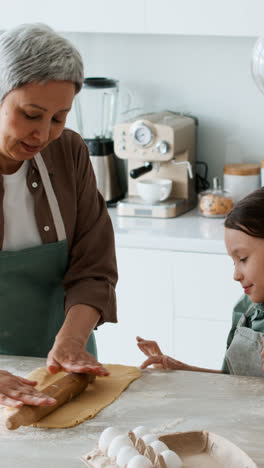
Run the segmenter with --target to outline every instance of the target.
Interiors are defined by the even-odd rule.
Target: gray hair
[[[75,83],[76,93],[80,91],[84,80],[82,59],[76,48],[67,40],[56,33],[55,31],[45,24],[38,23],[36,24],[24,24],[3,33],[0,37],[0,102],[12,90],[28,83],[37,82],[44,83],[51,80],[66,81],[71,81]]]

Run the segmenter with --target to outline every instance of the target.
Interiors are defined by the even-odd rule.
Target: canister
[[[253,191],[260,188],[260,169],[259,165],[255,164],[248,164],[229,164],[224,166],[224,190],[230,193],[235,201],[236,202],[244,197]]]
[[[261,162],[261,185],[263,188],[264,184],[264,159],[262,159]]]

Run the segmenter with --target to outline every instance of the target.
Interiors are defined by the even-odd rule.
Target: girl
[[[137,337],[138,347],[149,357],[141,366],[142,370],[152,364],[156,367],[175,370],[187,370],[201,372],[223,373],[252,376],[263,376],[264,364],[263,338],[264,328],[264,187],[247,196],[239,202],[235,206],[227,216],[225,222],[225,242],[228,254],[232,257],[234,264],[234,280],[239,281],[244,291],[244,295],[238,302],[233,310],[232,327],[227,340],[227,350],[221,371],[217,370],[195,367],[176,360],[171,357],[163,355],[157,343]]]

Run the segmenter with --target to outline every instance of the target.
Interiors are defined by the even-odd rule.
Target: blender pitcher
[[[108,204],[118,201],[123,197],[117,175],[116,165],[114,155],[114,146],[112,136],[116,119],[119,88],[119,81],[106,78],[85,78],[82,89],[75,99],[75,108],[77,124],[81,135],[88,147],[91,161],[95,174],[97,182],[97,187]]]

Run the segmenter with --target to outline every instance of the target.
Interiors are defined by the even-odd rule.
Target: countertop
[[[152,249],[181,251],[226,254],[226,250],[224,242],[224,218],[208,218],[201,216],[196,208],[178,217],[174,218],[165,219],[133,217],[126,217],[117,215],[115,208],[109,208],[110,217],[111,217],[114,229],[116,242],[116,247],[122,247]]]
[[[0,442],[1,464],[4,468],[81,468],[85,466],[79,457],[94,448],[100,434],[108,426],[115,426],[125,432],[139,425],[144,425],[158,435],[173,432],[195,430],[208,430],[227,438],[244,450],[256,463],[259,468],[264,468],[263,426],[264,416],[264,380],[260,378],[231,376],[216,374],[177,371],[153,370],[149,369],[142,372],[142,377],[136,381],[112,404],[103,410],[93,419],[73,428],[56,430],[22,427],[15,431],[9,431],[4,427],[2,419],[0,426]],[[30,371],[45,364],[45,359],[0,356],[0,368],[24,376]]]

